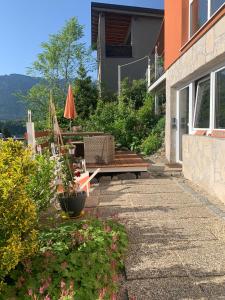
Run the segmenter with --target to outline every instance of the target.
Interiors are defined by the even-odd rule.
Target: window
[[[216,71],[215,78],[215,128],[218,129],[225,129],[225,69],[222,70],[217,72]]]
[[[209,128],[210,122],[210,78],[209,76],[205,78],[200,80],[196,83],[196,94],[195,105],[194,124],[194,128],[205,128],[205,129]]]
[[[208,1],[206,0],[193,0],[190,6],[190,26],[191,24],[190,30],[191,36],[197,32],[204,24],[208,19]]]
[[[225,0],[190,0],[190,37],[196,33],[212,16],[218,10],[225,4]]]
[[[213,15],[225,2],[225,0],[211,0],[211,15]]]

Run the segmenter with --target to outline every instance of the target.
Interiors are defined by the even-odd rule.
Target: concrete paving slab
[[[153,206],[151,207],[140,208],[136,207],[135,209],[136,217],[139,218],[149,218],[158,220],[163,219],[171,220],[178,219],[183,219],[204,218],[213,218],[215,214],[205,207],[185,207],[163,206]]]
[[[159,278],[161,279],[138,280],[134,280],[127,282],[127,287],[129,299],[146,300],[169,300],[192,299],[206,299],[205,294],[201,289],[199,285],[189,278]]]
[[[99,196],[99,206],[116,206],[127,207],[131,207],[131,203],[129,199],[128,195],[124,194],[120,194],[120,195],[104,195]]]
[[[174,251],[170,251],[170,248],[174,246],[170,243],[167,245],[163,244],[158,241],[150,244],[130,244],[129,254],[126,260],[125,267],[126,274],[128,280],[135,279],[155,278],[168,277],[166,276],[172,277],[176,276],[181,277],[187,276],[187,273],[184,267]]]
[[[176,252],[187,271],[191,276],[225,276],[225,245],[218,241],[209,241],[205,242],[197,241],[195,242],[190,242],[186,243],[182,243],[182,247],[176,248]]]
[[[164,205],[175,206],[203,206],[205,205],[198,201],[194,198],[185,194],[175,193],[172,194],[172,197],[168,197],[166,193],[162,194],[129,194],[129,198],[132,202],[134,206],[143,206],[141,207],[148,206]]]
[[[225,276],[218,276],[214,277],[206,277],[201,279],[197,278],[194,278],[194,279],[202,290],[208,299],[225,299]]]
[[[183,192],[182,188],[172,182],[170,183],[172,184],[156,185],[143,185],[139,184],[130,186],[127,186],[127,193],[141,193],[145,194],[170,193],[183,193]]]
[[[153,243],[156,241],[160,240],[162,243],[167,244],[172,241],[199,241],[218,240],[210,231],[206,229],[204,224],[200,225],[198,221],[194,220],[191,222],[188,220],[181,219],[170,221],[165,220],[161,221],[145,219],[145,222],[138,220],[131,222],[127,222],[126,225],[130,243]]]
[[[125,266],[127,278],[127,288],[130,299],[158,299],[225,299],[225,213],[225,206],[221,203],[213,202],[201,197],[198,192],[194,192],[188,188],[184,188],[185,182],[179,186],[178,179],[154,179],[128,180],[101,184],[96,192],[100,203],[96,211],[104,218],[115,217],[126,226],[128,232],[130,244]]]
[[[161,179],[163,178],[156,178],[152,179],[146,179],[130,180],[122,180],[122,184],[131,185],[162,185],[175,183],[173,181],[173,179],[167,178]]]

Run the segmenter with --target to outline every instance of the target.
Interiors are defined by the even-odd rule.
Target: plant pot
[[[71,155],[75,155],[75,147],[73,148],[69,148],[69,154]]]
[[[85,191],[81,191],[83,192],[79,192],[75,193],[65,196],[63,194],[59,196],[59,200],[61,208],[64,211],[71,217],[78,217],[84,208],[87,195]]]

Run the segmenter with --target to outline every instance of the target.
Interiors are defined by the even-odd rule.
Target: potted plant
[[[74,179],[73,172],[71,165],[67,156],[63,156],[60,165],[61,163],[60,170],[61,184],[58,185],[58,199],[61,207],[63,211],[64,211],[71,217],[75,217],[79,216],[84,208],[87,195],[85,191],[81,191],[80,188],[79,183]]]

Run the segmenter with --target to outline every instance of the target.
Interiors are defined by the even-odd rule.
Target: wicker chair
[[[104,136],[103,136],[84,137],[84,156],[87,163],[102,164],[108,164],[114,160],[115,154],[115,146],[114,137],[111,135],[106,135]]]

